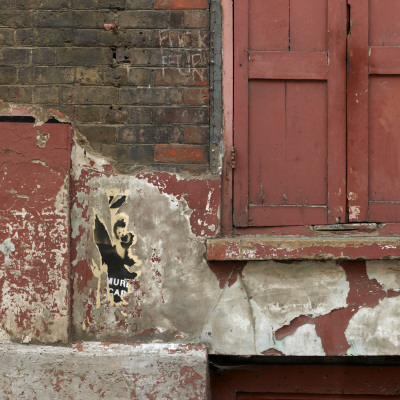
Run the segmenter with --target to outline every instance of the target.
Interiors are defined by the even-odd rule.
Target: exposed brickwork
[[[208,128],[196,126],[186,127],[184,134],[184,139],[185,143],[192,144],[204,144],[207,142],[208,136]]]
[[[36,104],[65,112],[97,151],[123,165],[148,164],[168,169],[167,163],[174,170],[206,171],[208,162],[209,101],[209,3],[205,0],[0,0],[0,98],[3,102],[24,105]]]
[[[162,9],[207,9],[208,7],[208,1],[206,0],[155,0],[155,8]]]
[[[185,145],[157,145],[155,149],[155,160],[166,163],[185,163],[202,164],[207,161],[207,156],[205,150],[203,146]]]

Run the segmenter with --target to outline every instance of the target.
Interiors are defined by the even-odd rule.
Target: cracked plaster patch
[[[316,334],[315,326],[312,324],[305,324],[297,329],[292,335],[287,336],[281,340],[276,341],[275,349],[281,352],[286,355],[295,356],[305,355],[310,356],[324,356],[325,354],[320,337]]]
[[[10,238],[7,238],[7,239],[3,241],[4,242],[0,244],[0,250],[4,255],[5,258],[4,261],[5,266],[9,266],[11,264],[11,260],[10,255],[15,251],[15,247]]]
[[[12,343],[11,337],[5,330],[0,328],[0,344],[5,344]]]
[[[0,245],[0,249],[5,255],[5,264],[8,268],[0,272],[5,278],[1,293],[0,312],[2,316],[1,323],[13,340],[22,340],[27,343],[33,340],[39,340],[43,342],[68,342],[68,333],[67,281],[64,275],[68,250],[68,231],[67,227],[68,209],[68,178],[65,178],[64,183],[56,194],[54,203],[43,207],[40,211],[42,218],[38,220],[31,219],[34,213],[30,210],[13,211],[13,223],[5,225],[13,236]],[[43,313],[47,309],[51,309],[55,318],[50,318]],[[1,332],[0,341],[8,339]],[[10,259],[9,255],[15,251],[16,256]]]
[[[366,261],[367,272],[369,279],[376,279],[382,286],[385,291],[392,290],[396,291],[400,291],[400,262],[393,260],[387,260],[383,261]]]
[[[46,134],[37,129],[36,144],[37,146],[41,148],[45,148],[48,140],[49,140],[50,136],[50,134]]]
[[[288,324],[295,318],[302,315],[314,317],[327,314],[336,309],[346,307],[346,300],[349,290],[349,286],[344,270],[333,262],[303,262],[287,264],[270,261],[271,262],[249,262],[243,270],[243,282],[251,302],[255,323],[255,340],[257,353],[261,353],[266,350],[276,348],[274,334],[276,330]],[[308,349],[306,345],[301,351],[303,355],[308,355]]]
[[[206,318],[221,293],[217,280],[204,259],[205,245],[204,240],[193,234],[190,225],[190,216],[192,212],[185,200],[162,192],[160,188],[147,181],[133,176],[117,175],[109,176],[92,171],[95,166],[102,168],[102,161],[93,160],[94,165],[89,168],[85,166],[85,161],[79,158],[85,155],[78,148],[75,152],[73,177],[79,180],[82,173],[86,174],[85,187],[81,188],[72,207],[72,227],[76,242],[77,257],[71,262],[73,266],[83,265],[75,271],[75,286],[91,267],[86,262],[92,258],[98,266],[101,259],[91,236],[93,224],[93,208],[104,222],[108,232],[112,231],[110,223],[106,217],[109,208],[106,191],[115,188],[130,192],[129,200],[118,210],[130,217],[127,229],[136,232],[138,239],[135,248],[135,253],[143,263],[140,281],[136,281],[132,291],[126,298],[127,304],[120,310],[108,308],[103,296],[100,307],[95,308],[96,299],[92,294],[97,292],[97,279],[89,279],[81,291],[75,290],[73,318],[76,329],[82,329],[80,334],[93,335],[97,338],[107,337],[111,334],[116,334],[120,337],[128,336],[132,338],[138,333],[149,331],[157,338],[172,334],[178,338],[198,338]],[[102,279],[100,290],[106,294],[106,279]],[[89,212],[89,219],[85,220],[80,217]],[[87,325],[88,317],[92,323]]]
[[[232,286],[226,286],[217,305],[210,315],[201,335],[201,342],[207,344],[210,352],[214,353],[240,355],[255,354],[254,335],[254,326],[252,312],[247,295],[247,293],[239,276],[237,280]]]
[[[351,347],[346,354],[353,355],[400,355],[400,297],[385,298],[375,307],[365,307],[359,310],[351,319],[345,332],[346,337]]]

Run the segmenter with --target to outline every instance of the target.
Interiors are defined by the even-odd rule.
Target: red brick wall
[[[114,160],[120,168],[128,170],[132,165],[145,164],[160,169],[204,172],[208,167],[209,93],[209,11],[208,0],[0,0],[0,98],[4,104],[38,105],[59,110],[67,115],[96,151]]]

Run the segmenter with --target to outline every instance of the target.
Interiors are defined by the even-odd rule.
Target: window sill
[[[400,236],[345,236],[341,237],[335,236],[320,236],[316,237],[294,236],[260,236],[243,236],[231,238],[217,238],[207,239],[207,261],[217,261],[266,260],[338,260],[342,259],[351,260],[363,259],[367,260],[390,259],[400,259]]]

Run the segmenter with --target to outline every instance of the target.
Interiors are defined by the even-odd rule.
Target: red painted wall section
[[[66,124],[46,124],[36,127],[31,123],[2,122],[0,126],[0,145],[1,149],[0,164],[0,313],[0,335],[3,341],[50,342],[67,341],[69,320],[68,311],[69,232],[69,180],[71,127]]]

